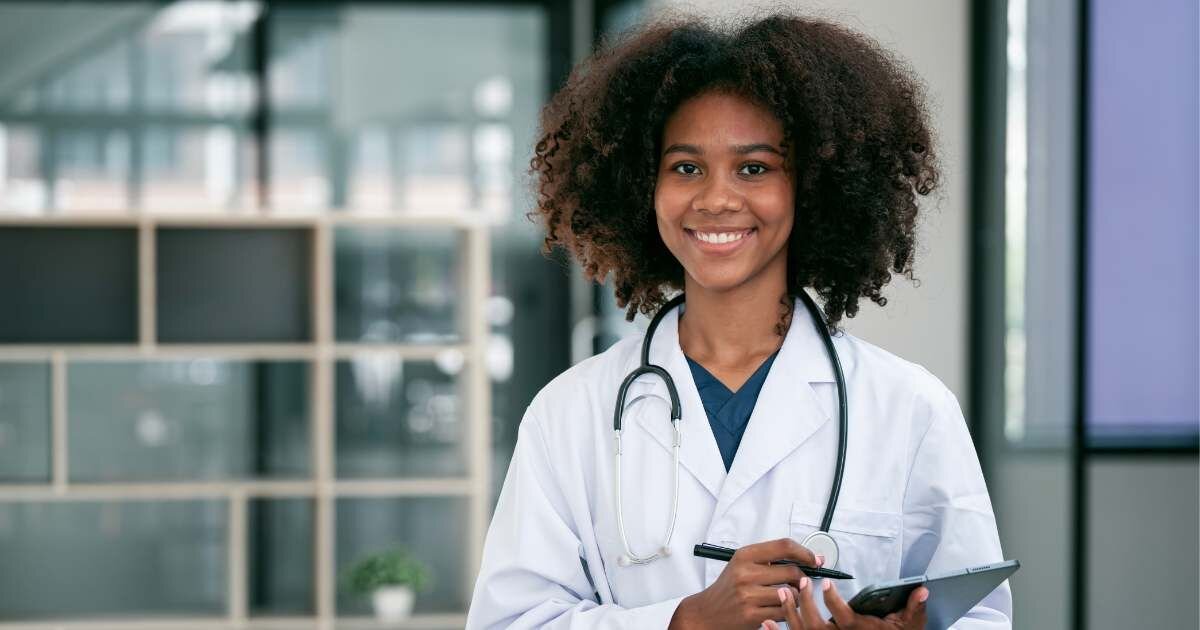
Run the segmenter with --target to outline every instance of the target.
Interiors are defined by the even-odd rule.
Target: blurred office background
[[[726,17],[755,9],[728,3],[631,1],[189,2],[0,2],[0,628],[370,628],[369,603],[349,594],[338,575],[362,555],[400,543],[431,567],[434,579],[408,628],[461,627],[487,523],[526,403],[556,373],[632,331],[604,289],[587,285],[566,260],[541,255],[526,173],[540,105],[598,39],[666,6]],[[946,171],[941,197],[926,204],[916,286],[896,280],[886,310],[867,305],[848,330],[932,369],[962,400],[989,482],[1006,553],[1024,563],[1013,583],[1017,628],[1197,628],[1200,381],[1197,4],[1192,0],[957,1],[824,0],[789,4],[864,30],[907,59],[928,85]]]

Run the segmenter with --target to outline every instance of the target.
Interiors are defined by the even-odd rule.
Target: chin
[[[732,273],[725,274],[719,273],[706,273],[704,274],[690,274],[695,285],[709,292],[718,293],[729,291],[737,288],[745,284],[750,279],[748,274]]]

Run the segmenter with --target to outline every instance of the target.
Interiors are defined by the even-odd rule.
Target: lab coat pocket
[[[898,578],[902,551],[902,514],[895,513],[856,509],[837,505],[829,532],[837,542],[840,554],[837,569],[855,575],[850,585],[855,593],[860,588],[877,582]],[[811,533],[818,530],[826,504],[803,501],[793,502],[789,528],[791,537],[801,543]]]

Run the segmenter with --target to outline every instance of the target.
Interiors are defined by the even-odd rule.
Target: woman
[[[468,619],[468,627],[770,628],[785,620],[794,628],[923,628],[928,590],[916,589],[903,610],[883,619],[856,615],[844,602],[863,586],[904,576],[962,568],[1002,560],[990,501],[958,403],[942,382],[923,369],[836,329],[843,316],[854,317],[861,297],[884,306],[881,290],[895,272],[912,278],[917,197],[933,190],[938,176],[921,91],[905,69],[870,40],[830,23],[777,14],[727,31],[688,19],[652,23],[598,53],[578,67],[544,110],[533,165],[539,193],[536,212],[547,228],[546,244],[570,250],[593,280],[611,279],[628,315],[656,313],[679,290],[687,302],[664,309],[644,360],[641,335],[569,369],[544,388],[529,405],[490,529]],[[959,628],[1008,628],[1012,600],[1005,584],[958,621]],[[618,398],[625,376],[643,363],[658,366],[676,385],[682,419],[673,433],[671,392],[659,374],[641,373]],[[777,559],[832,566],[855,579],[813,581]],[[693,557],[693,545],[703,542],[739,549],[729,563]],[[807,288],[822,298],[824,322],[813,320],[802,295]],[[809,536],[820,528],[832,496],[836,498],[828,535],[836,545]],[[848,423],[841,431],[837,369],[844,373]],[[832,490],[841,436],[847,441],[839,495]],[[614,409],[621,412],[620,453],[613,438]],[[830,331],[840,367],[823,344]]]

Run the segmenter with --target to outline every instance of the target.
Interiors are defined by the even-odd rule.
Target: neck
[[[786,293],[785,275],[768,277],[727,290],[715,291],[704,289],[689,277],[685,277],[686,311],[680,318],[679,337],[681,347],[686,355],[706,365],[734,367],[758,363],[782,346],[783,337],[778,334],[777,326],[789,301],[783,300]]]

